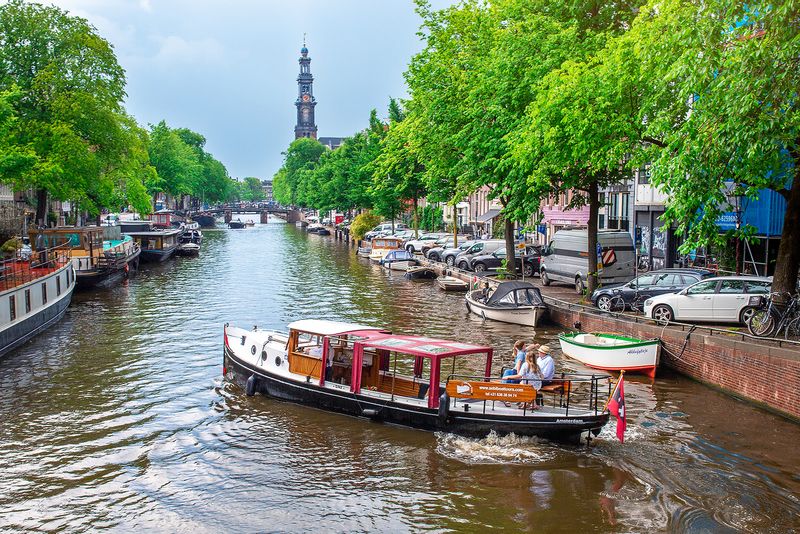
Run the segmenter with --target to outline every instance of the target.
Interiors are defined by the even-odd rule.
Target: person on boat
[[[525,343],[522,339],[515,342],[512,351],[512,356],[514,359],[514,367],[503,371],[502,379],[508,376],[518,374],[521,367],[525,360]],[[508,380],[503,380],[504,383],[519,383],[519,380],[514,381]]]
[[[552,380],[555,373],[554,360],[550,354],[551,350],[549,346],[545,345],[541,345],[538,349],[537,363],[542,375],[543,380],[545,385],[549,383]]]
[[[538,364],[537,359],[533,351],[526,352],[525,360],[520,369],[519,373],[509,376],[509,379],[517,380],[517,383],[521,383],[533,386],[537,391],[541,389],[543,376]],[[524,403],[518,406],[527,409],[536,409],[536,402],[531,403]],[[510,406],[507,402],[506,406]]]

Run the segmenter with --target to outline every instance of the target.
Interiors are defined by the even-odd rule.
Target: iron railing
[[[60,268],[70,261],[70,249],[68,245],[64,244],[50,248],[31,252],[29,259],[23,259],[19,250],[14,257],[0,262],[0,291],[4,291],[33,281]]]

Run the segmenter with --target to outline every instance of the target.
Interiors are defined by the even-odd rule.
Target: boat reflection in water
[[[610,389],[610,376],[563,375],[537,391],[533,385],[504,383],[491,376],[493,350],[489,347],[424,337],[394,335],[379,328],[322,320],[302,320],[289,324],[289,334],[271,331],[247,330],[225,325],[224,367],[226,376],[245,388],[248,396],[258,392],[281,399],[307,404],[329,410],[427,430],[445,431],[468,436],[482,437],[491,433],[576,440],[586,433],[597,435],[608,420],[609,414],[603,405]],[[480,361],[485,370],[482,376],[461,376],[454,373],[457,358]],[[398,371],[398,360],[405,360],[414,370],[407,374]],[[447,377],[441,374],[452,365],[453,371]],[[513,406],[509,401],[523,403],[521,407]],[[548,392],[549,402],[542,394]]]

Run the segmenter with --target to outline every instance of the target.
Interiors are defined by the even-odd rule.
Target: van
[[[586,228],[581,230],[560,230],[556,232],[547,247],[542,250],[542,255],[540,272],[542,284],[546,286],[555,281],[574,284],[577,292],[582,295],[586,286],[588,263],[588,236]],[[630,234],[623,230],[598,230],[598,239],[604,263],[599,279],[599,284],[622,284],[632,279],[635,274],[635,254],[633,242]]]
[[[480,255],[491,254],[497,250],[505,247],[505,240],[486,240],[484,241],[477,241],[470,247],[457,255],[455,259],[454,265],[463,270],[470,270],[471,260],[473,258]]]

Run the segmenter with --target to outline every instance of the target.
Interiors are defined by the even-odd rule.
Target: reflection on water
[[[270,224],[247,229],[207,231],[201,256],[143,268],[139,275],[114,291],[77,294],[63,322],[0,362],[0,528],[54,530],[139,529],[198,532],[325,529],[338,531],[475,530],[486,527],[543,531],[790,531],[800,526],[798,426],[665,371],[654,384],[631,376],[627,385],[629,422],[625,445],[615,441],[612,422],[590,446],[566,446],[535,439],[491,436],[478,440],[393,427],[258,397],[248,398],[239,389],[220,380],[222,323],[280,329],[294,319],[319,317],[386,326],[398,332],[438,336],[492,345],[506,359],[514,339],[557,344],[555,328],[530,329],[482,321],[466,312],[462,295],[439,292],[430,281],[413,282],[356,258],[353,251],[327,237],[308,235],[290,225]],[[581,365],[562,359],[556,350],[558,369],[581,370]]]

